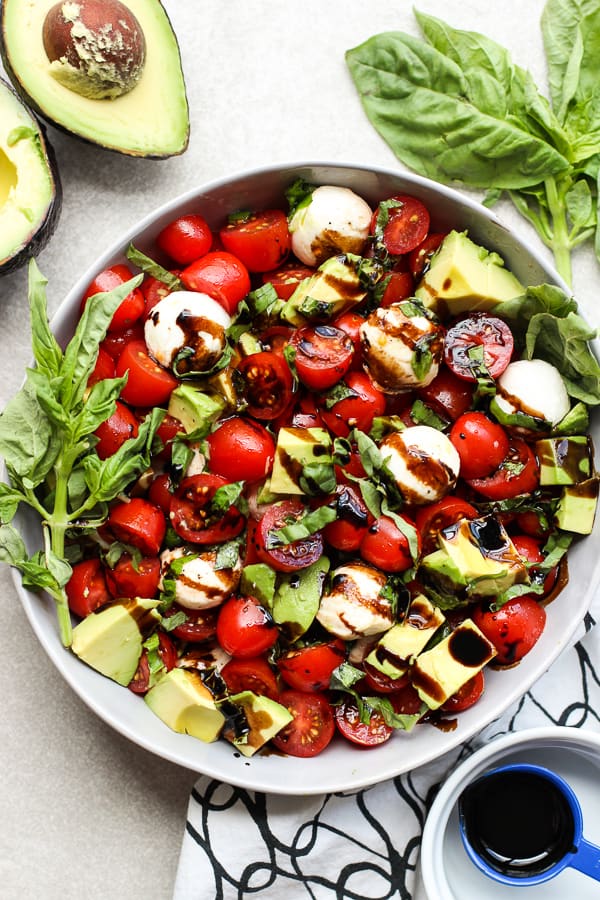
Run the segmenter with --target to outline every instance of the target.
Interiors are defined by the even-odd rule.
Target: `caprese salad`
[[[61,576],[75,624],[68,644],[84,662],[140,695],[167,726],[206,741],[225,738],[245,757],[268,745],[293,756],[312,757],[340,736],[363,747],[375,746],[421,722],[446,723],[481,698],[487,666],[513,666],[532,649],[545,627],[545,606],[566,584],[568,545],[592,531],[599,486],[588,429],[590,408],[600,402],[600,370],[573,300],[552,285],[526,287],[490,252],[461,231],[432,231],[429,210],[413,196],[383,197],[374,208],[349,188],[295,182],[277,209],[238,210],[212,228],[197,208],[175,218],[158,233],[151,257],[130,246],[128,261],[99,272],[81,298],[81,327],[87,334],[82,400],[94,430],[77,438],[64,500],[68,521],[57,553],[64,567],[50,593],[59,594]],[[60,453],[44,475],[44,499],[52,495]],[[26,494],[24,474],[9,464],[14,489]]]

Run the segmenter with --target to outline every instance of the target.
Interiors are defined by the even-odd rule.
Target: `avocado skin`
[[[59,220],[62,208],[63,193],[59,170],[55,153],[53,148],[47,137],[46,128],[28,108],[27,110],[39,131],[42,148],[46,162],[54,183],[54,193],[52,202],[42,220],[33,224],[30,236],[26,244],[20,248],[0,265],[0,277],[15,271],[27,263],[31,257],[37,256],[44,248],[54,233]],[[16,101],[22,105],[20,97],[9,83],[0,77],[0,91],[7,90],[15,97]]]

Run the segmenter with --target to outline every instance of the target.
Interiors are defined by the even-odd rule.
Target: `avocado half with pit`
[[[58,171],[52,149],[46,140],[41,126],[5,81],[0,78],[0,276],[13,271],[42,249],[53,233],[61,211],[62,193]]]
[[[189,111],[178,43],[166,11],[158,0],[65,0],[3,0],[0,7],[0,51],[5,68],[18,93],[36,113],[61,130],[108,149],[136,157],[165,158],[180,154],[186,149],[189,137]]]

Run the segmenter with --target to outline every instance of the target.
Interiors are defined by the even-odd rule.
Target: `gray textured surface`
[[[415,30],[410,3],[305,0],[269,4],[255,0],[205,0],[201,3],[169,0],[165,4],[179,37],[191,111],[192,133],[189,149],[182,157],[160,162],[128,159],[75,141],[49,128],[64,182],[64,209],[56,234],[37,262],[49,280],[49,304],[53,311],[80,273],[92,263],[99,252],[155,206],[193,186],[228,173],[272,162],[319,159],[401,166],[365,118],[343,61],[343,52],[381,29]],[[0,895],[7,898],[160,900],[170,897],[193,774],[147,754],[113,732],[82,703],[58,675],[37,642],[18,603],[9,570],[0,569],[3,623],[0,823]],[[418,6],[458,26],[484,31],[511,49],[516,60],[544,84],[539,23],[542,0],[506,0],[496,7],[472,0],[423,0]],[[25,274],[22,270],[0,281],[0,402],[2,406],[18,386],[29,357]],[[600,320],[595,304],[600,278],[588,250],[575,256],[575,292],[595,325]],[[530,240],[537,240],[507,204],[498,213]]]

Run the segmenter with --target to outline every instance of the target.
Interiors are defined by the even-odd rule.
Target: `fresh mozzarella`
[[[520,360],[510,363],[498,379],[495,402],[502,412],[509,414],[520,412],[556,425],[570,410],[570,401],[565,385],[559,372],[552,364],[540,359]]]
[[[176,578],[175,599],[178,604],[189,609],[207,609],[218,606],[234,592],[238,585],[242,569],[242,564],[239,558],[233,568],[215,569],[217,555],[215,550],[201,552],[197,555],[191,554],[183,548],[164,551],[161,555],[161,577],[160,588],[162,589],[165,577]],[[189,562],[178,563],[175,571],[171,570],[172,564],[186,555],[190,556]]]
[[[390,602],[381,592],[387,581],[386,575],[376,569],[363,563],[349,563],[336,569],[333,574],[331,591],[321,598],[317,619],[328,632],[344,640],[352,640],[366,636],[378,634],[390,628],[393,623],[393,614]]]
[[[332,256],[348,252],[360,254],[363,250],[369,231],[373,213],[367,203],[350,189],[332,186],[321,186],[314,190],[308,204],[299,208],[293,215],[290,221],[291,242],[293,254],[306,265],[317,266]]]
[[[453,488],[459,474],[460,460],[458,453],[449,439],[445,434],[430,426],[418,425],[399,432],[390,434],[384,438],[379,447],[381,455],[399,490],[407,502],[421,505],[441,499]]]
[[[423,315],[408,316],[403,312],[401,304],[394,304],[386,308],[379,308],[372,312],[360,328],[361,345],[365,369],[378,387],[386,393],[397,393],[429,384],[437,375],[443,355],[443,343],[444,333],[442,327]]]
[[[230,316],[218,302],[203,292],[176,291],[167,295],[153,307],[145,323],[144,336],[150,355],[163,366],[170,368],[178,355],[185,350],[187,355],[182,361],[179,371],[206,371],[218,361],[227,345],[225,333],[231,322]]]

